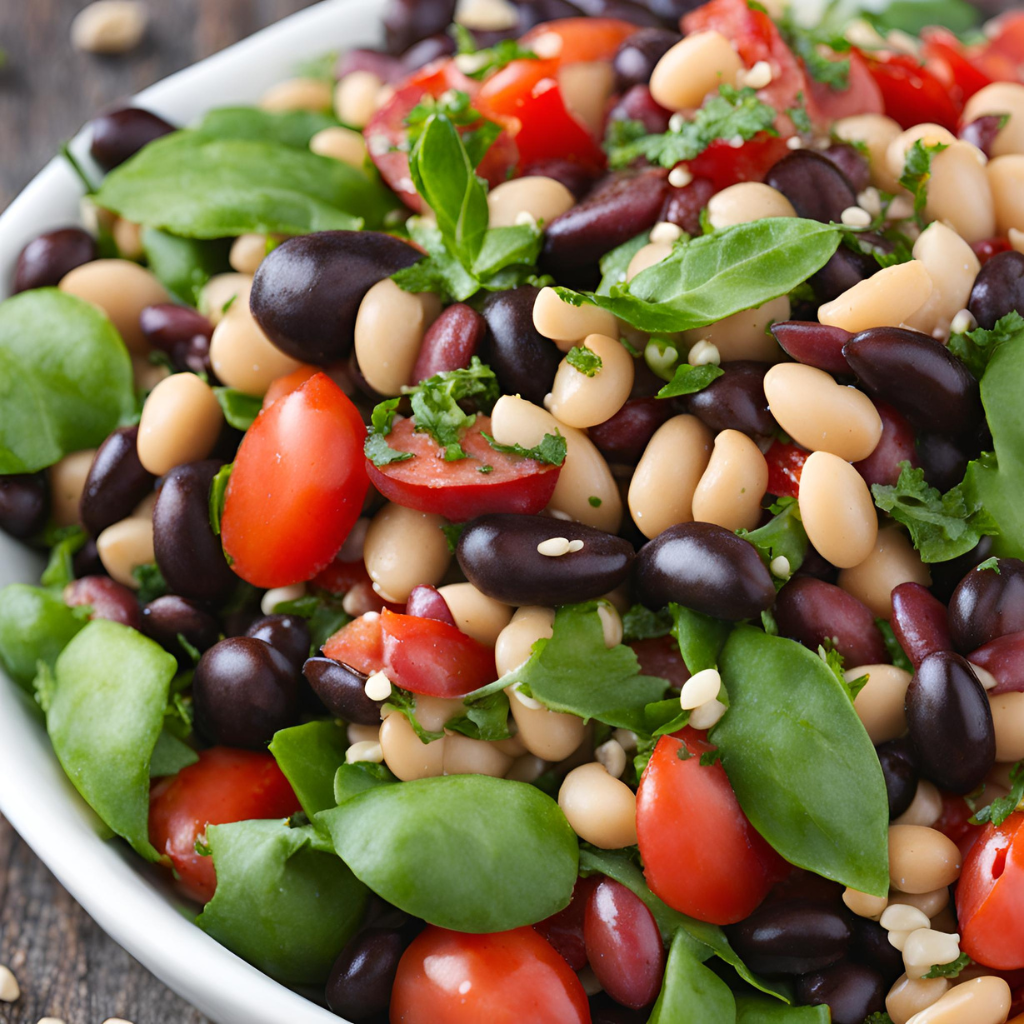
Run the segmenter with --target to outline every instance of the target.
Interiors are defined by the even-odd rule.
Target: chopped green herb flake
[[[460,70],[470,78],[481,80],[515,60],[536,60],[539,56],[531,50],[523,48],[515,40],[507,39],[498,41],[492,48],[479,49],[471,32],[458,22],[451,26],[450,30],[456,41],[458,55],[473,58],[456,63]]]
[[[848,52],[852,46],[842,33],[816,27],[812,28],[797,24],[794,7],[787,7],[777,22],[778,27],[786,43],[803,62],[809,75],[815,80],[827,86],[834,91],[844,91],[849,89],[851,58],[836,58],[835,54]]]
[[[539,444],[529,449],[517,444],[506,445],[496,441],[489,434],[483,434],[489,445],[495,450],[503,453],[519,455],[546,464],[560,466],[564,462],[567,450],[566,441],[559,431],[554,434],[545,434],[543,438]]]
[[[979,328],[962,333],[952,333],[948,346],[951,352],[962,360],[973,375],[980,380],[984,373],[990,359],[1000,345],[1024,337],[1024,317],[1014,310],[999,319],[991,330]]]
[[[588,504],[592,507],[597,508],[601,507],[602,503],[603,503],[601,498],[593,495],[588,498]]]
[[[220,468],[211,483],[209,499],[209,518],[214,534],[219,536],[221,531],[221,519],[224,507],[226,491],[233,467],[232,462]]]
[[[976,567],[976,571],[994,571],[997,575],[1001,575],[1001,571],[998,558],[992,557],[982,562]]]
[[[440,527],[445,536],[450,554],[454,554],[456,550],[458,542],[465,527],[465,523],[442,523]]]
[[[961,953],[956,959],[946,964],[934,965],[931,968],[923,977],[927,979],[934,978],[957,978],[963,970],[970,966],[973,961],[966,953]]]
[[[601,369],[603,364],[600,357],[585,345],[581,344],[570,349],[565,358],[568,365],[590,378],[594,377]]]
[[[1004,797],[995,800],[987,806],[978,811],[970,820],[975,824],[990,822],[997,826],[1001,825],[1012,812],[1016,811],[1024,798],[1024,761],[1015,764],[1010,773],[1011,788],[1009,793]]]
[[[927,145],[919,138],[910,147],[905,157],[904,170],[898,182],[913,194],[915,217],[920,226],[924,226],[924,212],[927,201],[927,186],[931,176],[931,166],[934,156],[948,148],[947,144],[941,143]]]

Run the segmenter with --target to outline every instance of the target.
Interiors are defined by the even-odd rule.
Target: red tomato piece
[[[390,1009],[390,1024],[586,1024],[590,1024],[591,1017],[586,994],[579,980],[557,951],[532,928],[526,927],[499,933],[471,935],[429,926],[411,944],[400,961],[392,993]]]
[[[945,793],[941,795],[943,808],[941,816],[932,826],[955,842],[964,858],[968,853],[983,830],[984,826],[971,824],[969,819],[973,816],[973,812],[963,797]]]
[[[956,905],[962,950],[979,963],[992,968],[1010,970],[1024,967],[1024,812],[1014,812],[1000,825],[988,824],[966,857],[956,892]]]
[[[989,24],[996,32],[986,46],[977,54],[972,57],[972,63],[993,80],[1021,81],[1020,67],[1024,62],[1024,14],[1017,12],[1008,12]]]
[[[588,964],[584,936],[584,920],[589,897],[598,884],[599,879],[595,877],[577,879],[570,904],[561,911],[533,926],[562,956],[574,971],[579,971]]]
[[[179,888],[191,898],[203,903],[212,898],[217,883],[212,857],[196,854],[195,843],[209,825],[256,819],[286,818],[300,810],[300,805],[289,783],[270,754],[222,747],[214,747],[200,753],[198,761],[172,776],[156,782],[150,791],[149,839],[157,850],[168,857],[178,877]]]
[[[960,110],[945,85],[914,57],[904,54],[886,54],[879,56],[862,54],[882,94],[886,114],[894,119],[905,129],[922,122],[936,123],[956,133]]]
[[[382,627],[380,613],[371,612],[354,619],[341,628],[327,640],[322,649],[325,656],[356,669],[366,675],[370,675],[380,670],[384,664],[384,653]]]
[[[957,37],[947,29],[938,27],[928,27],[922,33],[923,41],[922,54],[929,69],[955,93],[961,105],[979,90],[994,80],[972,62],[966,54],[963,45]]]
[[[537,514],[550,502],[561,467],[542,463],[519,455],[502,453],[493,449],[481,434],[491,432],[490,417],[480,415],[459,442],[470,458],[446,462],[437,443],[425,432],[415,433],[412,419],[396,422],[386,441],[392,448],[415,453],[415,458],[378,467],[366,459],[366,466],[370,480],[378,491],[394,503],[423,512],[439,514],[452,521],[464,521],[487,513],[506,512]],[[479,472],[486,464],[493,468],[487,473]]]
[[[496,679],[494,650],[463,633],[455,627],[439,620],[395,613],[385,609],[381,614],[384,667],[390,679],[397,685],[414,693],[442,697],[462,696]]]
[[[335,595],[343,595],[357,585],[369,581],[369,577],[366,571],[365,564],[362,560],[344,561],[336,559],[309,581],[311,586],[327,591]]]
[[[774,441],[765,456],[769,469],[768,492],[779,497],[785,496],[798,497],[800,479],[804,464],[810,453],[798,446]]]
[[[561,48],[552,60],[558,66],[579,62],[612,61],[622,42],[640,30],[637,25],[619,19],[581,17],[560,19],[539,24],[520,38],[520,45],[527,49],[542,36],[556,35],[561,39]]]
[[[356,408],[339,387],[324,373],[319,373],[260,413],[240,444],[227,490],[221,525],[223,545],[238,576],[258,587],[271,588],[308,580],[331,562],[360,514],[368,485],[363,450],[366,428]]]
[[[840,55],[851,62],[847,89],[836,90],[808,75],[807,80],[809,91],[807,102],[809,112],[813,119],[826,126],[842,118],[867,113],[884,113],[884,103],[881,91],[863,58],[855,51]]]
[[[688,727],[674,735],[661,737],[643,774],[637,794],[637,831],[646,880],[652,891],[674,909],[707,922],[723,925],[743,920],[762,902],[772,885],[786,875],[790,868],[746,820],[720,761],[708,766],[700,765],[700,755],[715,749],[700,733]],[[691,756],[683,760],[678,755],[684,744]]]
[[[696,178],[710,179],[716,192],[742,181],[762,181],[768,170],[789,152],[784,138],[759,134],[735,149],[725,140],[717,139],[696,158],[688,162],[688,167]]]
[[[262,408],[266,409],[279,398],[296,390],[310,378],[320,371],[318,367],[307,364],[302,364],[295,370],[288,374],[273,381],[264,396]]]

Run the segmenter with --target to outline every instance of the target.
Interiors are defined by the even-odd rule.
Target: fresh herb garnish
[[[913,665],[897,638],[889,622],[881,618],[875,618],[876,626],[881,634],[890,660],[894,666],[912,674],[914,670]]]
[[[545,434],[540,443],[532,448],[527,448],[518,444],[501,444],[484,432],[483,437],[494,450],[508,454],[513,454],[532,459],[539,462],[551,465],[560,466],[565,460],[567,449],[566,442],[561,433],[556,431],[555,435]]]
[[[86,543],[87,535],[80,525],[71,525],[47,532],[52,535],[43,539],[51,544],[51,549],[47,564],[40,579],[41,586],[61,590],[74,579],[73,557]]]
[[[132,570],[132,576],[138,584],[137,596],[140,603],[146,604],[167,593],[167,584],[158,566],[155,562],[135,566]]]
[[[950,351],[961,359],[975,378],[981,379],[990,359],[999,345],[1024,337],[1024,318],[1016,310],[1012,310],[997,321],[991,331],[980,327],[961,333],[951,333],[948,345]]]
[[[1001,570],[999,564],[999,559],[996,557],[992,557],[985,560],[975,567],[975,571],[992,571],[1001,576]]]
[[[797,24],[794,7],[786,7],[776,23],[786,43],[803,62],[809,75],[815,80],[827,86],[834,91],[843,91],[849,88],[851,62],[849,57],[834,59],[821,52],[824,46],[836,54],[850,52],[851,45],[841,32]]]
[[[965,953],[961,953],[955,960],[945,964],[933,965],[927,973],[922,976],[926,979],[937,978],[957,978],[963,970],[967,968],[973,962],[969,956]]]
[[[1004,797],[999,798],[980,810],[970,819],[973,824],[980,824],[991,822],[997,826],[1002,825],[1006,818],[1017,809],[1024,797],[1024,761],[1015,764],[1010,773],[1010,792]]]
[[[273,614],[293,615],[307,620],[311,638],[310,656],[315,656],[326,641],[330,637],[350,621],[351,617],[343,610],[340,597],[318,589],[315,593],[311,593],[287,602],[279,602],[273,609]]]
[[[465,527],[465,523],[450,523],[446,522],[441,524],[440,528],[445,536],[448,548],[450,554],[455,554],[459,540]]]
[[[711,363],[695,366],[685,363],[679,363],[675,369],[673,379],[657,392],[656,397],[661,399],[670,398],[696,393],[709,385],[724,373],[720,366]]]
[[[499,40],[493,47],[480,49],[470,31],[464,26],[456,22],[449,28],[457,44],[457,57],[464,58],[455,62],[461,72],[478,81],[516,60],[535,60],[540,59],[536,53],[519,45],[517,41],[510,39]]]
[[[250,427],[260,412],[263,401],[261,397],[250,395],[230,387],[214,387],[213,391],[222,410],[227,423],[236,429],[244,431]]]
[[[372,411],[368,433],[364,446],[364,454],[375,466],[383,466],[394,462],[407,460],[414,457],[413,453],[396,450],[388,445],[385,438],[391,431],[394,418],[402,398],[396,397],[379,402]]]
[[[913,197],[915,218],[920,227],[925,225],[924,212],[927,202],[927,186],[931,176],[931,166],[934,156],[948,148],[947,144],[941,143],[927,145],[920,139],[916,139],[905,155],[904,169],[899,181],[902,186],[910,191]]]
[[[854,701],[861,690],[867,683],[870,677],[866,674],[851,680],[847,680],[844,671],[844,658],[833,646],[818,645],[818,655],[833,672],[849,693],[850,699]]]
[[[445,728],[462,734],[474,739],[489,741],[498,741],[509,738],[508,719],[510,711],[509,700],[503,690],[466,703],[466,710],[464,714],[445,723]]]
[[[209,515],[211,527],[215,535],[221,535],[221,520],[224,508],[227,487],[233,468],[233,462],[221,467],[216,474],[211,483],[209,498]]]
[[[565,357],[567,364],[588,377],[594,377],[601,369],[603,364],[601,358],[584,344],[580,344],[571,348]]]
[[[766,565],[770,565],[775,558],[782,556],[788,561],[790,575],[800,568],[806,555],[809,541],[803,527],[796,498],[782,496],[771,508],[773,519],[752,531],[739,529],[736,533],[754,545]],[[788,580],[788,575],[784,578],[776,578],[776,585],[780,587]]]
[[[656,638],[668,635],[672,631],[673,617],[667,608],[656,612],[651,610],[640,604],[633,604],[622,618],[624,640],[632,641]]]

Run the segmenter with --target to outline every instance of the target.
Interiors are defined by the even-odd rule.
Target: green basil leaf
[[[228,463],[220,468],[212,480],[209,498],[209,516],[212,529],[215,535],[219,536],[221,531],[221,519],[225,503],[227,486],[233,469],[233,463]]]
[[[311,638],[310,656],[317,656],[327,639],[349,622],[352,618],[343,609],[340,597],[318,589],[317,593],[308,594],[292,601],[279,602],[273,609],[274,614],[296,615],[306,619]]]
[[[599,264],[602,275],[596,294],[601,295],[610,295],[614,286],[625,284],[627,269],[634,255],[648,243],[650,238],[650,231],[645,231],[618,246],[601,257]]]
[[[384,764],[371,762],[358,762],[351,764],[341,764],[335,775],[333,786],[334,802],[338,805],[361,793],[379,786],[397,783],[397,779]]]
[[[371,890],[404,911],[438,926],[470,933],[494,932],[536,923],[568,905],[577,876],[578,842],[556,802],[531,785],[478,775],[453,775],[379,786],[346,800],[339,808],[316,815],[316,823],[329,831],[339,855]]]
[[[268,748],[295,792],[304,812],[311,818],[317,813],[335,806],[334,783],[336,772],[345,761],[345,752],[348,746],[345,728],[332,721],[315,721],[276,732]]]
[[[217,877],[217,890],[196,922],[209,935],[270,976],[288,984],[319,985],[325,981],[334,961],[361,922],[369,893],[335,855],[318,850],[315,830],[310,826],[292,828],[280,821],[253,820],[207,827],[207,842],[212,851]]]
[[[233,388],[219,386],[212,388],[223,412],[225,419],[231,427],[243,431],[248,430],[258,415],[262,407],[263,398],[244,393]]]
[[[198,761],[198,754],[186,743],[165,728],[159,734],[150,760],[149,773],[151,779],[175,775],[182,769]]]
[[[0,474],[33,472],[54,464],[70,452],[98,446],[119,423],[135,413],[135,399],[131,365],[127,350],[109,319],[92,304],[55,288],[29,290],[0,303],[0,457]]]
[[[735,1024],[736,1016],[735,999],[727,984],[693,954],[680,931],[673,940],[668,955],[662,987],[649,1019],[649,1024],[673,1024],[685,1020],[698,1020],[703,1024]]]
[[[151,758],[162,729],[171,681],[177,670],[177,660],[152,641],[131,628],[99,618],[89,623],[72,639],[55,662],[55,688],[47,714],[47,727],[54,750],[66,773],[85,800],[114,832],[126,839],[141,856],[154,861],[161,858],[148,839],[149,782]]]
[[[387,442],[385,437],[379,433],[369,433],[364,443],[364,456],[376,466],[385,466],[395,462],[406,461],[415,457],[413,453],[392,448]]]
[[[667,608],[656,612],[634,603],[622,618],[624,638],[627,642],[631,641],[658,638],[668,635],[672,631],[673,617]]]
[[[779,509],[768,523],[751,531],[739,529],[736,533],[754,545],[766,565],[770,566],[775,557],[785,557],[789,565],[789,574],[776,580],[776,585],[780,586],[800,568],[806,555],[809,543],[800,515],[796,498],[784,497],[772,509]]]
[[[698,366],[694,366],[687,363],[679,363],[675,369],[673,379],[659,390],[656,395],[657,398],[669,398],[696,393],[709,385],[724,373],[720,366],[713,364],[705,364]]]
[[[830,1024],[831,1016],[827,1005],[807,1006],[789,1006],[756,996],[736,994],[736,1024]]]
[[[484,236],[482,245],[473,265],[473,274],[481,279],[486,279],[512,265],[525,264],[532,270],[539,256],[543,241],[542,231],[531,225],[516,225],[488,230]]]
[[[761,835],[790,863],[875,896],[888,892],[888,805],[885,784],[875,751],[843,685],[815,653],[793,641],[769,635],[751,626],[735,628],[721,653],[719,668],[730,698],[730,709],[710,733],[744,812]]]
[[[731,631],[731,624],[677,604],[670,604],[667,609],[672,618],[672,634],[675,638],[688,671],[692,674],[717,666],[719,655]]]
[[[73,556],[86,544],[87,536],[80,526],[74,525],[58,529],[59,537],[52,546],[46,567],[39,581],[44,586],[61,590],[74,579]]]
[[[21,584],[12,584],[0,590],[0,667],[29,694],[40,662],[52,667],[63,649],[87,622],[88,609],[70,608],[52,590]]]
[[[289,111],[269,111],[249,106],[215,108],[207,112],[193,128],[195,132],[209,138],[228,139],[244,139],[276,143],[306,151],[313,136],[324,129],[338,126],[341,122],[332,114],[326,112],[301,110]]]
[[[229,259],[230,239],[201,240],[179,237],[147,226],[142,233],[142,247],[150,270],[176,298],[191,306],[197,306],[201,290],[213,275],[230,270]]]
[[[413,216],[408,223],[410,237],[427,252],[427,257],[393,274],[392,279],[403,290],[411,292],[434,291],[444,298],[462,302],[473,296],[481,287],[480,281],[447,249],[440,229]]]

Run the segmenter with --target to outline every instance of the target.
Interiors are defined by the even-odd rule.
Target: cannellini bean
[[[897,586],[906,582],[915,582],[927,587],[931,585],[930,572],[904,531],[897,525],[879,530],[874,548],[864,561],[856,566],[844,569],[839,576],[838,585],[870,608],[874,615],[888,620],[892,615],[891,592]]]
[[[342,126],[323,128],[310,139],[310,150],[317,155],[327,157],[360,169],[364,166],[368,158],[366,143],[361,133]]]
[[[845,141],[863,143],[867,148],[872,184],[894,195],[902,190],[898,180],[899,173],[894,175],[888,166],[887,153],[888,147],[901,133],[900,125],[893,119],[881,114],[871,113],[842,118],[834,123],[832,130],[837,138]]]
[[[235,273],[224,273],[213,277],[204,285],[200,293],[198,308],[209,320],[215,327],[224,317],[229,309],[239,303],[248,306],[252,280],[250,275]]]
[[[924,979],[910,979],[905,973],[894,984],[886,998],[886,1009],[895,1024],[907,1024],[913,1017],[933,1004],[950,989],[951,983],[947,978]]]
[[[731,185],[712,196],[707,205],[708,221],[716,230],[765,218],[796,217],[796,211],[787,197],[777,190],[763,183],[746,181]]]
[[[78,51],[102,54],[122,54],[137,47],[141,41],[148,23],[148,14],[145,5],[135,0],[97,0],[81,10],[74,18],[71,28],[71,44]]]
[[[904,709],[905,697],[911,678],[909,673],[893,665],[882,664],[851,667],[845,672],[848,682],[866,675],[868,679],[855,698],[854,707],[874,745],[898,738],[906,733],[906,722]]]
[[[854,333],[873,327],[898,326],[906,321],[925,304],[933,290],[932,279],[923,263],[915,259],[883,269],[845,291],[834,300],[819,306],[818,319],[824,325],[839,327]]]
[[[267,590],[261,599],[260,608],[263,615],[269,615],[274,613],[274,609],[280,604],[300,599],[306,595],[306,583],[298,583]]]
[[[922,893],[952,884],[959,877],[962,861],[959,850],[953,842],[936,829],[912,825],[891,825],[889,829],[889,847],[890,877],[893,886],[905,892]]]
[[[18,982],[14,974],[8,966],[0,964],[0,1002],[12,1003],[18,1000],[21,994]]]
[[[142,241],[142,226],[123,218],[117,217],[112,228],[112,235],[119,254],[123,258],[135,261],[142,259],[144,252]]]
[[[997,157],[989,162],[987,166],[988,178],[994,201],[997,226],[999,233],[1006,234],[1011,230],[1024,230],[1024,155],[1007,155]]]
[[[302,364],[277,348],[266,336],[253,317],[248,302],[238,297],[222,316],[214,329],[210,344],[210,359],[212,368],[223,384],[251,395],[263,396],[273,381],[294,371]]]
[[[1012,999],[1010,987],[1006,981],[1001,978],[989,975],[972,979],[956,985],[928,1007],[918,1012],[907,1024],[985,1024],[1001,1024],[1006,1018],[1010,1010]]]
[[[552,711],[542,706],[532,707],[518,691],[510,687],[506,691],[509,697],[511,712],[518,728],[517,736],[530,753],[547,761],[558,762],[570,757],[580,746],[584,738],[585,726],[582,719],[572,714]]]
[[[616,849],[636,844],[636,796],[628,786],[610,775],[603,765],[595,762],[575,768],[564,779],[558,794],[559,805],[577,835],[601,849]]]
[[[886,910],[888,905],[888,898],[875,896],[847,887],[843,895],[843,903],[857,916],[877,921]]]
[[[511,607],[485,595],[469,582],[444,585],[437,589],[448,606],[458,628],[463,632],[484,644],[494,646],[505,627],[509,625],[513,612]]]
[[[444,775],[469,774],[477,774],[503,778],[512,766],[514,758],[500,751],[495,743],[474,739],[451,731],[445,735],[442,763]]]
[[[548,224],[557,217],[566,212],[575,204],[575,198],[565,185],[553,178],[535,175],[528,175],[498,184],[488,193],[489,226],[493,228],[513,226],[521,222],[520,218],[525,215],[538,223]]]
[[[620,336],[617,318],[609,312],[587,302],[575,306],[562,300],[553,287],[545,287],[539,291],[533,307],[533,323],[539,334],[555,342],[559,349],[566,352],[590,335],[600,335],[616,339]]]
[[[401,603],[406,601],[413,588],[419,584],[436,585],[443,577],[452,559],[441,527],[444,521],[440,516],[421,512],[388,502],[374,517],[367,531],[364,546],[364,558],[367,572],[378,594],[386,600]]]
[[[499,677],[506,674],[519,666],[531,656],[533,644],[538,640],[552,637],[552,626],[555,614],[555,609],[535,606],[525,606],[517,610],[510,621],[501,631],[495,641],[495,652],[496,664]]]
[[[101,562],[108,573],[115,581],[133,589],[138,589],[140,585],[133,575],[133,569],[155,561],[152,520],[130,517],[116,523],[102,531],[96,539],[97,552]]]
[[[330,109],[332,105],[332,88],[330,83],[319,79],[299,77],[283,81],[273,86],[261,96],[260,105],[262,109],[273,112],[300,111],[322,112]]]
[[[1016,762],[1024,759],[1024,692],[1009,692],[990,697],[996,743],[996,760],[1000,762]]]
[[[950,899],[950,891],[948,887],[942,887],[930,892],[918,894],[903,893],[898,890],[890,890],[889,901],[891,906],[902,905],[912,907],[920,911],[929,920],[935,917],[949,905]]]
[[[549,411],[560,421],[575,428],[587,428],[604,422],[616,414],[630,396],[634,378],[634,361],[625,348],[617,339],[599,334],[590,334],[582,344],[601,360],[601,365],[591,376],[575,368],[566,358],[560,363],[552,387]]]
[[[656,102],[669,110],[680,111],[699,106],[707,94],[718,89],[721,84],[734,84],[737,74],[744,68],[740,58],[728,38],[719,32],[711,30],[690,34],[672,47],[659,59],[652,72],[650,82],[651,93]]]
[[[636,276],[643,271],[667,258],[672,253],[672,245],[667,242],[659,241],[649,243],[638,250],[631,259],[627,267],[625,278],[628,283]]]
[[[51,516],[56,526],[67,526],[80,522],[80,503],[90,469],[96,453],[96,449],[87,449],[67,455],[48,469],[51,511]]]
[[[943,145],[950,146],[958,141],[950,131],[940,125],[930,122],[922,122],[903,131],[888,145],[886,159],[889,171],[898,179],[904,172],[907,154],[916,141],[920,141],[926,146]]]
[[[707,326],[684,332],[683,337],[685,345],[694,346],[700,341],[705,341],[715,346],[723,363],[745,360],[773,363],[779,362],[785,358],[785,354],[768,330],[771,323],[789,319],[791,311],[788,297],[782,296],[757,307],[739,312]]]
[[[1014,82],[995,82],[985,86],[967,100],[962,116],[962,123],[966,124],[986,115],[1006,115],[1008,119],[996,136],[990,148],[993,157],[1016,154],[1024,154],[1024,86]]]
[[[938,820],[942,813],[943,807],[942,796],[936,787],[930,781],[922,779],[918,783],[914,798],[906,811],[895,820],[892,824],[930,827]]]
[[[229,256],[229,263],[236,272],[249,276],[254,275],[267,252],[268,236],[260,233],[251,233],[238,236],[232,244]]]
[[[908,327],[945,339],[948,335],[953,318],[967,306],[974,280],[980,269],[980,262],[968,243],[946,224],[936,221],[925,229],[914,243],[913,257],[922,263],[932,280],[933,290],[927,301],[906,322]]]
[[[693,519],[699,522],[710,522],[730,530],[751,529],[757,526],[761,512],[761,500],[766,492],[768,484],[768,465],[759,448],[747,435],[735,430],[726,430],[717,435],[709,462],[693,493],[692,506]]]
[[[383,84],[380,78],[372,72],[364,70],[352,72],[340,80],[334,88],[333,97],[334,111],[338,119],[351,128],[364,129],[377,109],[378,100]],[[327,105],[331,105],[330,99]]]
[[[394,711],[381,723],[379,739],[384,761],[392,772],[402,781],[439,776],[443,774],[443,764],[447,737],[424,744],[417,735],[412,725],[404,715]]]
[[[211,388],[197,375],[183,371],[166,377],[151,391],[144,404],[140,420],[137,447],[139,459],[145,469],[156,476],[162,476],[178,465],[207,458],[215,445],[224,421],[222,410]]]
[[[944,221],[968,243],[975,242],[991,237],[995,232],[995,216],[992,192],[985,168],[986,158],[976,146],[958,140],[932,158],[925,213],[927,219]]]

